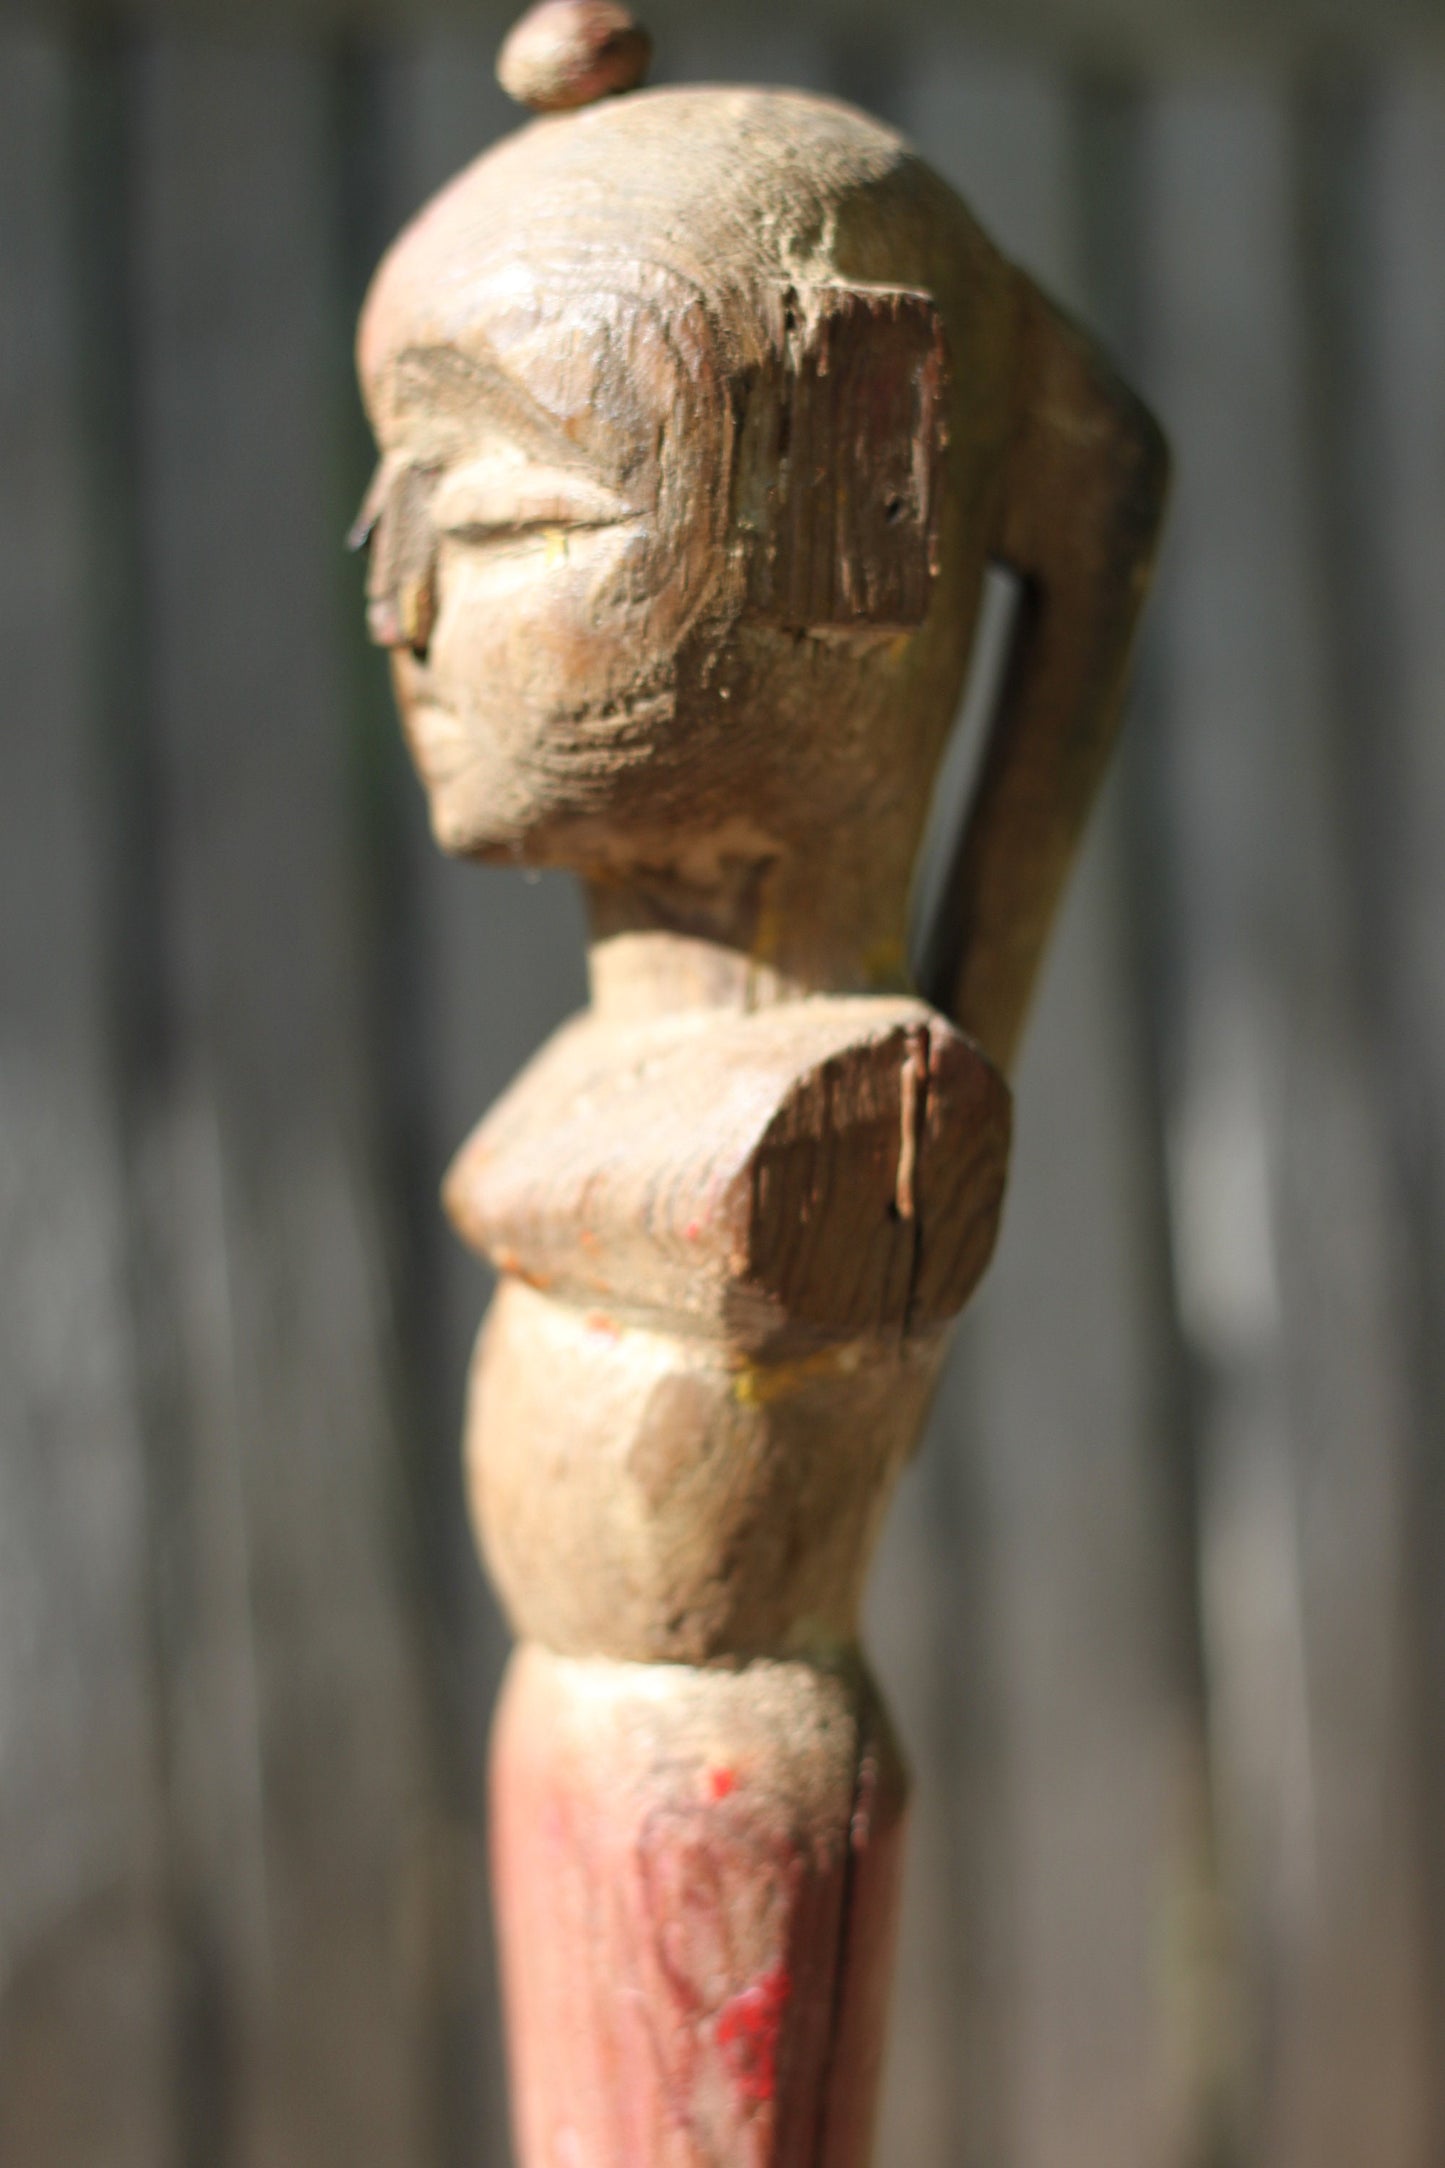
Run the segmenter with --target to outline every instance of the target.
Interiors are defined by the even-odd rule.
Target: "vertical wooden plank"
[[[1260,86],[1162,93],[1149,113],[1146,166],[1153,393],[1176,431],[1182,465],[1160,646],[1166,701],[1165,822],[1173,877],[1172,1212],[1186,1324],[1202,1382],[1206,1620],[1224,1834],[1252,1989],[1238,2037],[1247,2156],[1268,2164],[1425,2161],[1429,2054],[1423,2028],[1420,1876],[1403,1598],[1403,1474],[1408,1454],[1388,1166],[1356,975],[1327,620],[1342,599],[1323,588],[1307,368],[1318,327],[1303,316],[1294,140],[1288,106]]]
[[[55,38],[8,26],[0,34],[0,624],[10,721],[0,802],[0,1454],[0,2163],[142,2168],[170,2157],[169,1931],[151,1638],[146,1486],[125,1295],[125,1177],[114,1109],[106,893],[108,837],[92,658],[80,295],[71,194],[79,67]]]
[[[1180,1671],[1167,1576],[1179,1566],[1158,1480],[1159,1433],[1168,1413],[1157,1262],[1150,1247],[1152,1162],[1125,927],[1126,872],[1112,795],[1088,849],[1035,1018],[1019,1086],[1016,1166],[1003,1243],[962,1352],[993,1541],[1005,1792],[1009,1802],[1007,1953],[1001,1968],[1009,2001],[1007,2148],[1022,2161],[1185,2157],[1197,2107],[1176,1923],[1198,1896],[1196,1769],[1188,1679]],[[921,76],[912,130],[1010,253],[1086,316],[1075,97],[1056,76],[979,59],[952,73],[931,57]]]
[[[1440,723],[1445,667],[1445,415],[1439,389],[1445,357],[1445,285],[1438,268],[1438,207],[1445,198],[1445,92],[1438,79],[1394,69],[1365,77],[1327,74],[1314,87],[1303,117],[1306,263],[1316,334],[1310,354],[1317,430],[1323,445],[1331,649],[1339,690],[1342,762],[1363,969],[1361,1000],[1375,1052],[1374,1086],[1390,1126],[1399,1250],[1398,1321],[1412,1417],[1411,1457],[1403,1472],[1409,1528],[1401,1575],[1410,1608],[1414,1665],[1409,1719],[1422,1791],[1423,1874],[1429,1906],[1429,2032],[1438,2040],[1445,2015],[1445,1604],[1440,1564],[1445,1515],[1445,994],[1439,934],[1445,902],[1439,843],[1445,816],[1445,760]],[[1429,2118],[1430,2158],[1445,2144],[1445,2085],[1437,2063]]]
[[[1421,1740],[1430,1909],[1430,2033],[1437,2043],[1445,2026],[1445,1465],[1445,979],[1439,930],[1445,923],[1445,731],[1445,401],[1445,283],[1439,272],[1439,205],[1445,201],[1445,91],[1438,77],[1396,68],[1382,85],[1376,112],[1364,250],[1354,258],[1354,302],[1367,374],[1367,403],[1357,441],[1382,452],[1356,533],[1373,553],[1374,577],[1356,576],[1356,630],[1374,598],[1392,598],[1358,651],[1384,697],[1380,740],[1369,734],[1369,706],[1358,709],[1362,738],[1389,765],[1388,789],[1375,788],[1374,872],[1383,978],[1393,957],[1387,1063],[1405,1205],[1415,1430],[1411,1484],[1413,1589],[1420,1648],[1415,1707]],[[1445,2149],[1445,2075],[1436,2054],[1428,2142],[1432,2158]],[[1383,669],[1385,637],[1396,661],[1392,672]]]
[[[998,1645],[996,1529],[991,1500],[977,1465],[975,1414],[966,1365],[955,1359],[941,1386],[929,1434],[901,1486],[880,1545],[868,1601],[865,1643],[905,1746],[913,1784],[906,1844],[896,1983],[876,2157],[964,2167],[1005,2159],[1014,2068],[1013,2001],[1009,1991],[1008,1786],[1001,1741],[1006,1720]]]
[[[1200,2083],[1188,2007],[1194,1985],[1177,1926],[1199,1899],[1199,1758],[1192,1685],[1176,1634],[1170,1576],[1183,1569],[1160,1478],[1160,1435],[1169,1407],[1163,1285],[1150,1239],[1155,1175],[1125,916],[1129,905],[1117,805],[1109,802],[1088,847],[1038,1006],[1019,1082],[1015,1166],[1003,1240],[944,1394],[930,1452],[970,1502],[961,1528],[931,1515],[934,1537],[964,1538],[961,1560],[938,1552],[932,1569],[950,1669],[995,1665],[984,1727],[966,1704],[954,1812],[968,1815],[970,1922],[987,1947],[970,1960],[971,1995],[954,2009],[949,2074],[956,2089],[950,2144],[929,2158],[1080,2164],[1194,2157]],[[935,39],[910,56],[903,116],[918,145],[955,183],[1002,246],[1086,316],[1075,98],[1061,78]],[[984,1577],[987,1610],[965,1630],[949,1581],[956,1574]]]
[[[196,2157],[285,2168],[436,2158],[427,2031],[446,1837],[435,1811],[434,1747],[390,1384],[393,1360],[371,1165],[369,1071],[355,859],[348,827],[348,723],[341,697],[334,483],[341,396],[330,84],[320,60],[280,48],[159,42],[134,77],[136,337],[160,895],[156,915],[170,1047],[153,1123],[153,1245],[175,1371],[171,1428],[156,1450],[164,1470],[172,1808],[193,1973],[189,2015],[208,2086],[193,2108]]]

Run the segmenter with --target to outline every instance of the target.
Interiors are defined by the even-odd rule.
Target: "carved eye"
[[[580,469],[491,454],[459,466],[440,483],[430,508],[435,529],[459,541],[480,542],[534,533],[550,528],[575,529],[615,525],[639,517],[635,507],[595,476]]]

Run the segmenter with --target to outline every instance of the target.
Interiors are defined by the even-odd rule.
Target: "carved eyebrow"
[[[450,347],[404,349],[393,364],[393,396],[399,412],[422,412],[429,420],[460,425],[472,419],[478,407],[484,408],[524,452],[549,463],[597,471],[597,461],[569,435],[560,420],[497,363],[459,353]]]

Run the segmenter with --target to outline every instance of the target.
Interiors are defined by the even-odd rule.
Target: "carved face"
[[[951,709],[966,632],[964,603],[934,615],[932,646],[919,634],[932,606],[945,502],[945,340],[935,303],[894,276],[900,219],[880,212],[854,281],[835,262],[837,223],[826,203],[888,185],[902,155],[894,138],[842,108],[773,94],[659,93],[524,130],[471,167],[405,234],[382,267],[363,316],[359,366],[383,460],[360,524],[369,537],[372,636],[391,649],[402,720],[445,848],[607,872],[665,866],[705,887],[725,865],[758,865],[904,799],[912,806]]]
[[[410,746],[429,792],[439,838],[451,848],[504,849],[553,824],[577,825],[609,809],[619,775],[653,761],[677,714],[682,657],[689,641],[727,612],[727,560],[721,545],[731,423],[700,307],[664,272],[639,264],[625,284],[504,263],[474,281],[466,338],[434,341],[403,323],[367,384],[383,459],[362,519],[371,526],[370,621],[373,637],[393,650],[395,685]]]

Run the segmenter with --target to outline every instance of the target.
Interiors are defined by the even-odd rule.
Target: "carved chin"
[[[676,692],[668,687],[566,716],[463,717],[434,697],[408,701],[403,711],[406,740],[427,794],[434,836],[446,852],[589,871],[619,848],[619,840],[675,811]]]
[[[407,732],[426,789],[432,828],[438,845],[449,854],[587,871],[603,845],[611,840],[608,823],[625,819],[621,800],[636,792],[641,758],[630,764],[624,748],[611,761],[598,752],[592,759],[550,762],[473,739],[463,756],[439,758],[436,743],[421,751],[414,731]],[[622,781],[631,771],[632,794]]]
[[[478,757],[465,767],[444,776],[424,775],[432,829],[438,845],[449,854],[542,863],[547,855],[540,842],[550,824],[550,808],[519,785],[519,778],[503,764]]]

